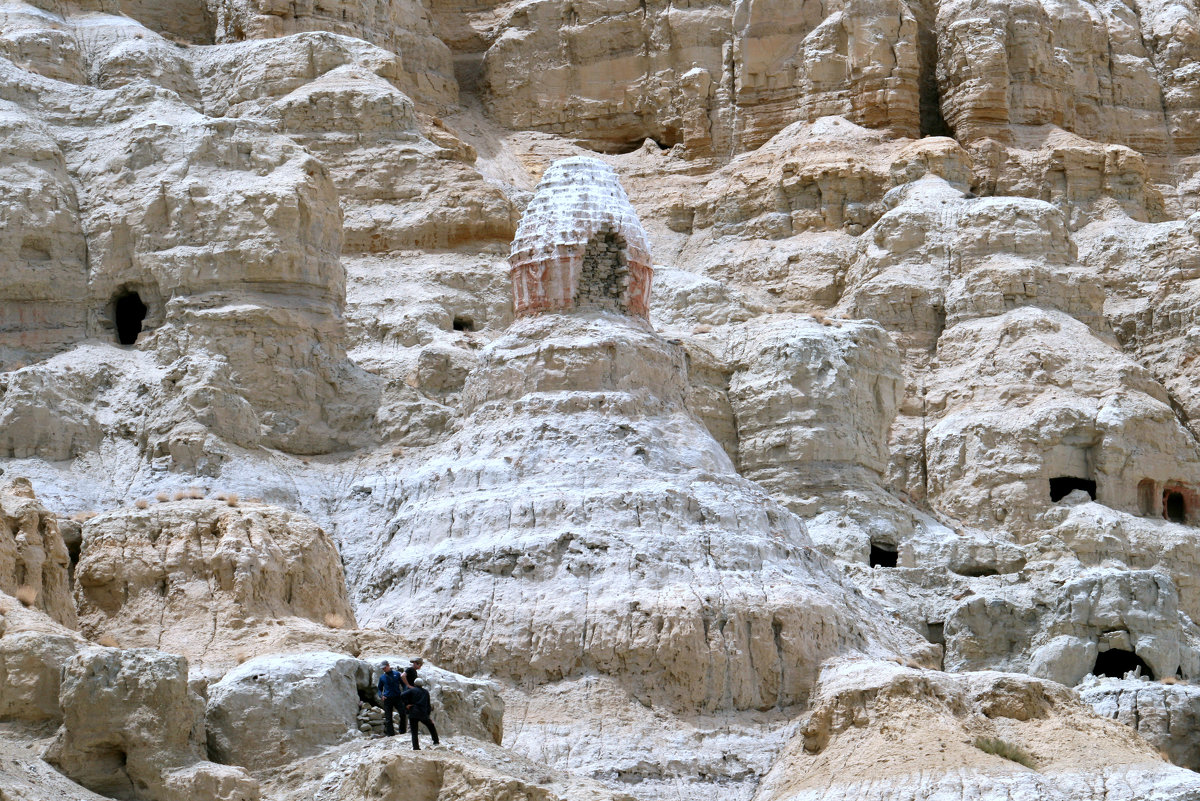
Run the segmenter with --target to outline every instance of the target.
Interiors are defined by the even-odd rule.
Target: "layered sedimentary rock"
[[[1200,696],[1195,687],[1182,685],[1160,683],[1131,678],[1127,679],[1098,679],[1080,687],[1080,697],[1100,714],[1119,721],[1134,728],[1151,744],[1161,749],[1175,764],[1195,770],[1197,766],[1195,740],[1197,706]]]
[[[73,657],[88,646],[87,641],[76,632],[64,627],[39,610],[29,608],[12,596],[0,595],[0,721],[38,724],[51,723],[57,725],[62,719],[59,695],[64,665]]]
[[[264,781],[264,796],[281,801],[305,801],[318,793],[332,801],[358,801],[378,790],[427,798],[509,798],[536,801],[633,801],[635,796],[563,771],[554,770],[494,745],[471,743],[469,748],[411,751],[406,738],[397,737],[373,744],[367,749],[343,746],[299,762],[288,776],[279,771]]]
[[[106,514],[86,522],[83,548],[74,577],[82,631],[95,638],[109,637],[124,647],[153,647],[183,655],[200,664],[213,663],[229,668],[238,659],[273,650],[290,650],[309,639],[337,638],[337,629],[354,626],[354,615],[347,601],[341,562],[333,544],[319,527],[301,515],[256,503],[209,500],[178,500]]]
[[[904,395],[900,356],[886,332],[877,326],[781,316],[770,323],[748,322],[729,349],[728,360],[733,369],[728,388],[731,416],[735,422],[739,472],[763,486],[794,512],[823,525],[831,514],[839,516],[838,555],[865,561],[871,544],[896,546],[908,528],[901,504],[884,489],[889,454],[883,445]],[[853,530],[847,530],[847,519],[856,521]],[[892,508],[892,519],[882,510]]]
[[[983,673],[961,676],[909,669],[890,663],[846,662],[828,669],[815,700],[813,712],[754,796],[758,801],[820,799],[944,798],[1005,799],[1019,797],[1098,799],[1196,798],[1200,784],[1194,773],[1164,763],[1154,748],[1126,728],[1098,716],[1063,687],[1012,674]]]
[[[246,39],[268,39],[305,31],[326,31],[367,41],[400,56],[405,82],[403,88],[424,101],[436,105],[453,104],[458,98],[458,88],[454,78],[450,51],[433,33],[427,5],[419,0],[391,0],[373,3],[337,2],[305,2],[284,4],[271,0],[211,0],[205,4],[214,24],[211,37],[222,42],[234,42]]]
[[[385,543],[366,560],[352,565],[367,620],[398,630],[438,632],[425,641],[450,665],[469,673],[486,668],[515,679],[561,680],[593,669],[616,677],[635,698],[679,708],[760,709],[804,702],[823,658],[846,651],[919,653],[922,649],[900,630],[872,621],[871,604],[839,580],[830,563],[813,551],[800,521],[735,472],[722,448],[687,411],[683,352],[656,336],[639,317],[581,305],[572,313],[544,313],[520,319],[485,350],[464,391],[465,425],[425,461],[417,482],[401,494]],[[513,253],[550,248],[552,229],[544,242],[518,240]],[[462,565],[451,577],[435,566],[447,557]],[[566,272],[585,293],[589,276]],[[520,285],[514,285],[514,304],[527,297]]]
[[[342,734],[374,721],[357,686],[316,730],[329,753],[283,754],[261,784],[266,798],[354,798],[409,785],[431,795],[675,799],[876,796],[1190,797],[1191,775],[1167,768],[1114,725],[1189,766],[1191,685],[1200,670],[1199,426],[1193,313],[1197,267],[1194,3],[1076,4],[887,0],[692,6],[523,0],[512,4],[37,0],[0,8],[0,470],[29,477],[40,501],[0,495],[13,534],[0,640],[0,787],[24,801],[93,796],[61,775],[40,773],[29,757],[60,720],[63,668],[91,638],[188,654],[191,690],[209,692],[229,670],[328,650],[336,662],[418,655],[470,673],[434,702],[474,740],[463,754],[402,759],[395,745]],[[156,790],[206,801],[252,791],[237,773],[173,757],[138,775]],[[108,717],[129,732],[172,708],[184,669],[175,662],[163,694],[130,692]],[[965,743],[982,734],[1016,742],[1039,760],[1039,775]],[[57,525],[75,546],[82,635],[70,631],[69,566],[50,530]],[[234,731],[233,762],[276,744],[265,722]],[[597,208],[554,161],[602,153],[574,174],[603,177]],[[168,655],[97,661],[114,675],[157,677]],[[946,674],[887,664],[851,670],[826,658],[866,653],[946,668]],[[519,282],[558,282],[554,304],[536,309],[512,294],[512,267]],[[70,718],[79,742],[124,748],[101,724]],[[942,734],[940,746],[889,739],[914,719]],[[783,745],[796,726],[831,738],[820,755]],[[1052,682],[1075,685],[1112,724],[1101,725]],[[74,769],[91,776],[96,749],[80,746]],[[249,673],[248,709],[270,694]],[[1009,723],[1004,698],[1033,716]]]
[[[462,41],[464,51],[486,45],[482,60],[482,79],[489,111],[507,127],[545,130],[581,138],[603,151],[616,152],[650,137],[666,148],[682,143],[690,155],[724,155],[758,146],[788,123],[834,114],[912,137],[921,132],[919,23],[908,4],[895,0],[866,3],[836,3],[795,12],[785,4],[767,3],[750,9],[718,4],[681,8],[663,4],[632,5],[613,2],[582,6],[533,1],[500,10],[487,6],[467,15],[468,26],[491,29]],[[452,7],[434,3],[434,14],[443,29],[463,26],[451,18]]]
[[[203,758],[203,701],[188,689],[186,659],[146,649],[128,650],[102,648],[84,651],[65,664],[60,697],[65,721],[45,757],[65,774],[90,789],[107,796],[152,801],[186,801],[200,796],[227,801],[258,801],[258,784],[240,769],[206,762]]]
[[[25,605],[37,607],[59,623],[71,628],[76,625],[76,609],[71,599],[68,582],[69,554],[55,518],[37,499],[28,479],[18,478],[6,482],[0,490],[0,592],[19,597]]]

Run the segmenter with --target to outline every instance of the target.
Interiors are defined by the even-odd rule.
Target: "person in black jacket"
[[[384,722],[385,736],[394,736],[395,732],[392,719],[393,711],[400,713],[400,734],[404,734],[406,730],[406,718],[402,696],[405,690],[401,673],[393,669],[388,662],[384,661],[381,666],[382,670],[378,683],[378,692],[381,697],[384,713]]]
[[[401,700],[407,709],[411,731],[413,750],[420,750],[418,735],[418,723],[424,724],[432,737],[433,745],[439,745],[438,733],[431,719],[431,703],[429,693],[423,688],[424,681],[416,678],[415,685],[404,691],[401,695]]]
[[[403,681],[406,688],[414,686],[415,681],[418,677],[417,672],[423,665],[423,659],[419,657],[412,660],[410,666],[403,671]]]

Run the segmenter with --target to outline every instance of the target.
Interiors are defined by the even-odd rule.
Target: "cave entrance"
[[[1096,676],[1103,676],[1121,679],[1130,671],[1140,668],[1141,674],[1151,680],[1155,679],[1152,671],[1149,667],[1135,652],[1113,648],[1098,654],[1092,673]]]
[[[1176,490],[1169,489],[1164,491],[1163,498],[1163,514],[1165,518],[1173,522],[1182,523],[1186,522],[1187,512],[1186,505],[1184,497],[1182,493]]]
[[[869,563],[871,567],[893,568],[898,566],[898,551],[897,546],[889,543],[877,542],[872,542],[870,548]]]
[[[135,345],[138,336],[142,331],[142,325],[147,315],[148,309],[137,292],[131,290],[118,293],[113,302],[113,322],[117,332],[118,342],[123,345]]]
[[[468,332],[474,332],[476,329],[476,324],[471,316],[464,315],[457,315],[453,318],[452,325],[453,331]]]
[[[611,230],[602,229],[593,236],[586,245],[574,300],[577,307],[596,307],[627,313],[626,298],[630,277],[625,255],[627,244],[623,237]]]
[[[1094,480],[1068,476],[1049,479],[1050,498],[1052,502],[1056,502],[1064,498],[1071,492],[1077,489],[1086,491],[1092,500],[1096,500],[1097,486]]]

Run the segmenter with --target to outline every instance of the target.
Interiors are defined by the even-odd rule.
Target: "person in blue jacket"
[[[382,671],[378,683],[378,692],[381,698],[384,712],[384,722],[385,736],[395,736],[392,715],[394,711],[400,713],[400,734],[406,733],[406,717],[404,704],[401,699],[403,692],[407,689],[401,673],[393,669],[388,662],[384,661],[381,666]]]
[[[425,682],[418,678],[413,686],[405,690],[401,695],[401,700],[406,707],[410,725],[413,750],[420,750],[418,735],[418,723],[423,724],[430,733],[434,745],[439,745],[439,738],[436,728],[431,720],[431,704],[429,692],[422,686]]]

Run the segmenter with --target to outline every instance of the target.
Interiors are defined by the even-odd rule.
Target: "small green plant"
[[[974,742],[974,746],[986,753],[1004,758],[1022,765],[1033,770],[1037,770],[1036,760],[1027,752],[1018,746],[999,738],[989,737],[979,737]]]

